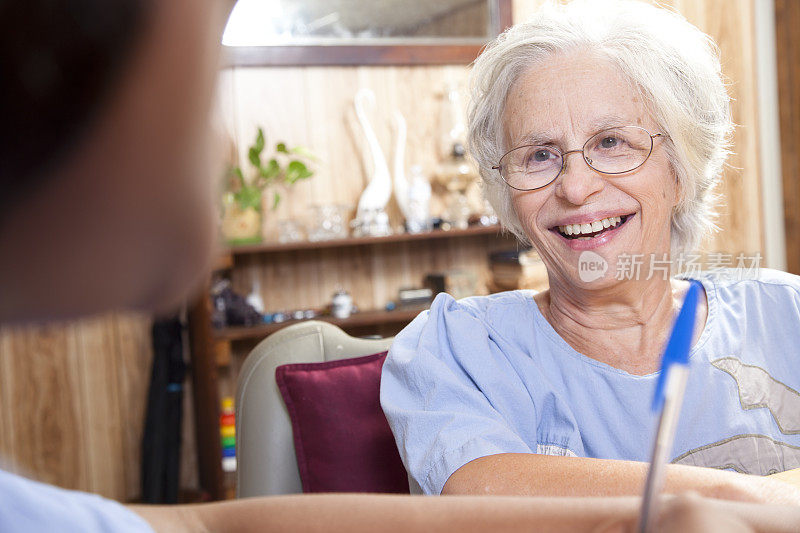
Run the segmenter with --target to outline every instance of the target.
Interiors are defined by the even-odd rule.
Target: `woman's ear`
[[[672,163],[670,162],[669,166],[673,179],[673,191],[674,189],[673,197],[671,202],[673,210],[674,210],[685,202],[689,194],[689,192],[684,182],[680,180],[676,171]]]

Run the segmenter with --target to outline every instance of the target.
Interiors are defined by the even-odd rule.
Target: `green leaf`
[[[242,188],[243,186],[244,188],[245,184],[244,177],[241,168],[237,166],[231,169],[231,173]]]
[[[290,150],[291,153],[299,156],[304,157],[313,161],[317,161],[318,159],[310,150],[306,148],[301,146],[297,146]]]
[[[290,184],[294,184],[297,180],[308,178],[314,173],[308,169],[305,164],[296,160],[294,160],[289,163],[287,167],[285,181]]]
[[[274,192],[274,195],[272,207],[273,210],[276,209],[279,204],[281,200],[281,196],[278,192]]]
[[[248,152],[248,158],[251,164],[257,169],[261,169],[261,160],[260,156],[264,149],[265,145],[265,139],[263,129],[259,126],[256,137],[253,145],[250,146]]]
[[[259,168],[261,167],[260,152],[254,147],[250,147],[248,154],[248,158],[250,162],[254,167]]]
[[[261,203],[261,190],[252,186],[245,186],[241,190],[234,193],[234,197],[242,210],[249,208],[260,209]]]
[[[278,162],[275,158],[271,158],[267,165],[260,168],[260,174],[267,182],[272,180],[279,175],[281,170],[280,166]]]
[[[285,143],[281,142],[276,144],[276,151],[280,153],[288,153],[288,151]]]
[[[257,132],[257,134],[255,142],[253,146],[259,155],[260,155],[263,150],[265,146],[265,138],[263,130],[260,126]]]

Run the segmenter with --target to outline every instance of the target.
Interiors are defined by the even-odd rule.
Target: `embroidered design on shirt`
[[[688,451],[672,461],[673,464],[678,464],[735,470],[736,472],[764,476],[800,467],[800,447],[777,441],[765,435],[751,434],[745,434],[732,437]]]
[[[537,443],[536,452],[537,454],[555,456],[578,457],[575,453],[566,447],[558,445],[550,444],[543,444]]]
[[[800,434],[800,393],[775,379],[765,370],[757,366],[748,365],[733,357],[726,357],[710,362],[713,366],[727,373],[734,378],[737,384],[740,402],[743,409],[747,410],[761,408],[768,408],[781,432],[785,434]]]

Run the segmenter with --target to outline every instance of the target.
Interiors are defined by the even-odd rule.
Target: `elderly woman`
[[[473,67],[469,131],[471,152],[478,162],[486,193],[505,227],[537,250],[548,270],[549,290],[539,293],[515,291],[457,301],[443,293],[397,337],[383,368],[381,400],[407,470],[425,494],[476,493],[585,496],[641,493],[655,424],[650,408],[662,353],[671,325],[690,282],[662,274],[665,260],[692,249],[712,225],[715,198],[712,191],[720,176],[732,123],[718,59],[710,39],[677,14],[642,3],[602,1],[546,8],[526,23],[511,28],[488,46]],[[755,276],[698,276],[704,290],[690,356],[691,370],[666,482],[666,491],[694,490],[714,497],[800,503],[799,493],[782,483],[759,476],[800,467],[800,371],[796,334],[800,329],[800,280],[788,274],[762,270]],[[619,275],[632,258],[642,258],[640,275]]]
[[[21,31],[0,32],[1,93],[17,97],[0,100],[3,131],[23,133],[0,144],[0,198],[3,208],[0,225],[0,324],[79,317],[122,307],[165,309],[182,299],[211,257],[213,220],[211,172],[197,169],[197,151],[206,136],[202,118],[208,109],[222,26],[233,1],[204,0],[88,2],[81,6],[71,0],[0,3],[0,25]],[[49,532],[248,532],[252,531],[365,532],[423,532],[550,531],[580,530],[635,523],[639,503],[634,497],[609,499],[470,497],[433,498],[373,495],[298,495],[179,506],[135,506],[128,508],[96,496],[49,486],[0,469],[0,531]],[[709,522],[728,531],[790,531],[800,520],[800,507],[744,505],[686,496],[664,500],[660,531],[707,531]],[[44,53],[52,61],[44,63],[47,73],[60,72],[31,85],[31,57]],[[34,380],[29,384],[46,397],[49,389]],[[111,51],[107,54],[80,54],[88,48]],[[32,135],[31,119],[45,134]],[[65,21],[54,34],[52,20]],[[181,209],[164,208],[165,200]]]

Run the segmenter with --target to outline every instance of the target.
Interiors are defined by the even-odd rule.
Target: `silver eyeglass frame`
[[[654,146],[654,138],[666,137],[666,134],[660,133],[651,134],[646,128],[638,126],[620,126],[605,129],[598,132],[588,138],[581,149],[570,150],[562,153],[557,147],[532,144],[520,145],[506,152],[500,159],[497,165],[490,167],[494,170],[497,170],[504,182],[513,189],[521,191],[535,191],[546,187],[553,183],[564,171],[566,167],[566,156],[572,153],[581,153],[584,160],[591,169],[599,173],[606,175],[617,175],[626,174],[635,170],[643,166],[652,154]],[[593,139],[604,132],[623,128],[634,128],[639,129],[647,133],[650,139],[650,147],[647,155],[640,164],[628,170],[617,172],[604,172],[594,167],[590,158],[586,156],[585,150],[588,143]],[[534,148],[540,146],[549,150],[556,151],[561,157],[561,167],[556,175],[549,181],[545,184],[534,188],[522,188],[516,187],[510,184],[501,171],[503,159],[512,152],[522,148]]]

